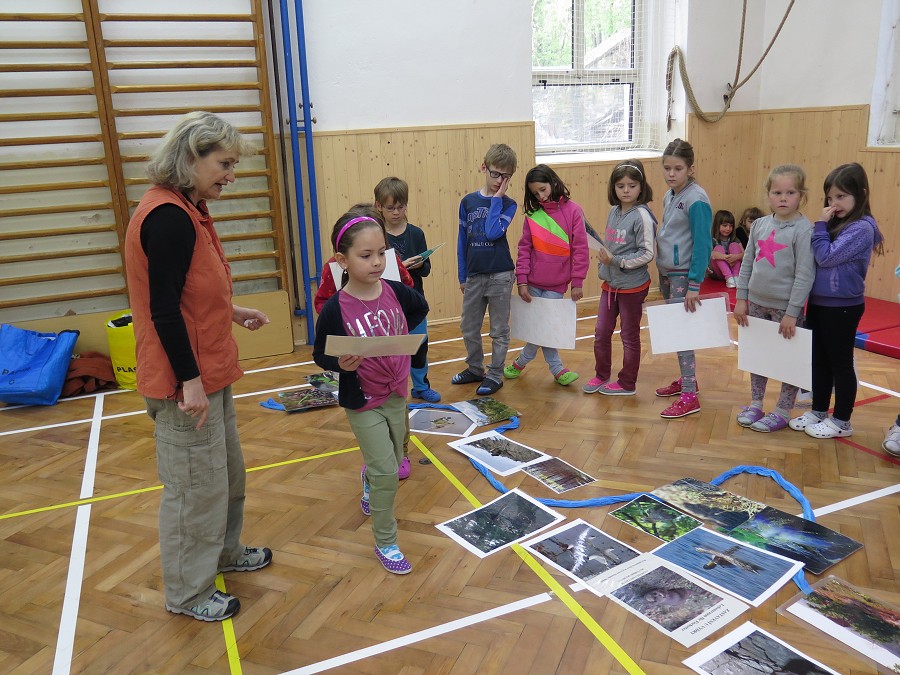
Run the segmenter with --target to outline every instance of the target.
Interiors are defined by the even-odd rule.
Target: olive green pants
[[[398,468],[404,454],[404,439],[407,433],[408,412],[405,399],[393,393],[380,407],[360,412],[345,408],[348,420],[359,444],[366,466],[366,478],[370,486],[370,505],[373,534],[377,546],[384,547],[397,543],[397,523],[394,513],[394,503],[399,483]]]

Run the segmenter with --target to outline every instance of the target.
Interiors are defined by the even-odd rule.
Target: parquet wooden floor
[[[342,410],[333,408],[291,416],[259,407],[275,390],[296,387],[316,368],[306,347],[291,355],[243,363],[247,373],[236,386],[239,426],[248,468],[245,541],[274,549],[274,564],[255,573],[224,575],[225,588],[241,598],[242,610],[230,624],[204,624],[163,610],[157,539],[158,486],[151,424],[138,394],[125,392],[65,401],[51,408],[0,408],[0,673],[249,673],[316,672],[365,673],[627,673],[619,649],[645,673],[687,673],[681,662],[711,641],[685,649],[607,599],[568,590],[580,617],[550,590],[568,579],[555,572],[538,574],[513,548],[480,560],[440,533],[434,525],[473,508],[461,488],[483,504],[498,495],[462,456],[446,446],[447,437],[422,435],[413,450],[413,475],[401,485],[397,502],[401,546],[414,565],[413,574],[401,578],[385,573],[373,555],[370,525],[358,508],[360,456]],[[749,376],[736,368],[736,349],[707,350],[697,354],[703,413],[668,422],[657,415],[666,402],[652,391],[676,377],[675,355],[651,356],[646,333],[638,396],[607,398],[580,392],[593,366],[591,306],[581,306],[578,349],[563,354],[568,367],[581,373],[581,380],[566,389],[553,383],[540,356],[519,379],[508,383],[495,397],[520,409],[522,424],[512,437],[576,465],[600,480],[563,496],[578,500],[650,489],[688,475],[706,481],[739,464],[762,465],[776,470],[805,493],[815,509],[839,504],[819,522],[863,542],[866,546],[830,571],[884,600],[900,605],[900,491],[900,460],[885,457],[879,443],[900,408],[900,371],[895,360],[857,350],[861,388],[852,439],[819,441],[789,430],[765,436],[739,427],[733,417],[748,400]],[[791,584],[714,635],[715,639],[749,619],[841,673],[874,673],[875,666],[829,638],[777,615],[775,610],[798,590]],[[463,367],[464,350],[456,324],[432,327],[431,381],[449,403],[474,397],[474,386],[451,386],[448,379]],[[606,508],[561,510],[569,519],[582,518],[643,552],[656,547],[654,539],[610,517]],[[725,484],[729,490],[797,514],[799,506],[767,477],[741,475]],[[521,472],[501,480],[538,498],[556,495]],[[418,463],[429,452],[459,481],[455,484],[435,466]],[[602,629],[603,642],[590,629],[593,621]],[[614,343],[614,363],[621,361],[621,346]],[[862,496],[859,503],[841,506],[838,502]]]

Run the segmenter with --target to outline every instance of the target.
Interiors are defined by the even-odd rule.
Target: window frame
[[[629,140],[622,142],[598,143],[578,143],[543,145],[535,138],[537,154],[552,154],[613,151],[644,147],[645,139],[638,137],[640,125],[635,124],[636,102],[642,94],[645,79],[642,38],[649,24],[642,0],[632,0],[631,43],[631,68],[586,69],[584,62],[584,0],[572,0],[571,46],[572,68],[532,68],[532,93],[536,87],[571,86],[591,86],[630,85],[631,89],[629,103],[624,111]],[[580,50],[575,45],[582,45]]]

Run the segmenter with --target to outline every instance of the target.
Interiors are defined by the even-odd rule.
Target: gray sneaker
[[[167,611],[177,614],[184,614],[199,620],[209,622],[221,621],[230,618],[240,610],[240,601],[235,597],[216,590],[206,599],[201,601],[189,608],[172,607],[166,603],[165,607]]]
[[[885,451],[894,456],[900,457],[900,426],[894,423],[890,428],[883,442],[882,446]]]
[[[221,568],[220,571],[225,572],[236,571],[241,572],[258,570],[268,565],[272,560],[272,551],[268,548],[245,547],[243,554],[230,564]]]

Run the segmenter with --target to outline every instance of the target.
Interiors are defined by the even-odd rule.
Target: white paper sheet
[[[426,336],[419,334],[408,335],[361,337],[330,335],[326,337],[325,353],[330,356],[342,356],[348,354],[369,357],[396,355],[412,355],[416,353],[424,340]]]
[[[811,329],[797,328],[794,337],[788,340],[778,334],[779,323],[752,317],[748,317],[748,327],[738,326],[738,369],[797,386],[811,391]]]
[[[720,296],[702,299],[695,312],[687,312],[682,302],[646,306],[651,342],[652,354],[659,354],[727,346],[731,345],[727,319],[727,308],[725,298]]]
[[[574,349],[576,344],[576,304],[568,297],[556,299],[532,297],[532,303],[527,303],[515,294],[511,299],[510,326],[511,337],[533,344],[559,349]]]
[[[689,647],[708,637],[748,609],[745,604],[725,593],[720,592],[668,562],[649,554],[645,554],[618,566],[586,583],[588,588],[599,595],[607,595],[618,604],[684,646]]]
[[[381,278],[388,280],[401,281],[399,266],[396,254],[392,248],[385,251],[385,268]],[[343,271],[339,264],[336,261],[328,262],[336,287],[339,289]]]
[[[748,621],[682,663],[701,675],[710,675],[727,672],[771,672],[770,668],[784,668],[778,672],[820,672],[838,675],[837,672],[797,650],[775,636],[749,622]],[[739,650],[732,649],[749,637],[750,641]],[[789,671],[788,664],[793,666]]]
[[[497,551],[522,541],[562,521],[565,517],[517,489],[513,489],[485,505],[436,526],[442,532],[479,558],[483,558]]]

